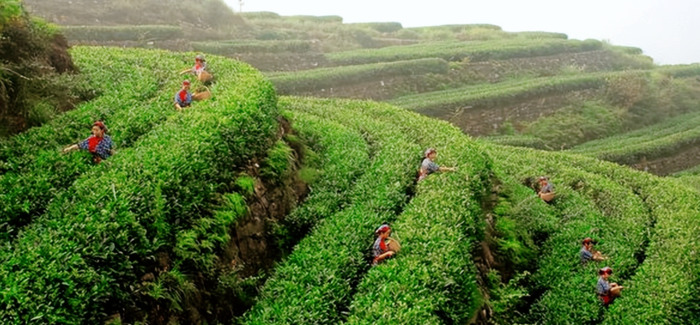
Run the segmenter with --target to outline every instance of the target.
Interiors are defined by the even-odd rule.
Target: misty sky
[[[659,64],[671,64],[700,62],[700,43],[695,34],[700,30],[700,0],[600,0],[578,1],[556,0],[484,0],[480,1],[438,0],[419,1],[415,0],[354,0],[350,1],[314,0],[244,0],[243,11],[269,11],[284,15],[340,15],[346,23],[361,22],[399,22],[405,27],[457,24],[487,23],[500,26],[506,31],[545,31],[566,33],[571,39],[585,39],[590,38],[609,41],[613,44],[640,47]],[[240,0],[224,0],[238,13]]]

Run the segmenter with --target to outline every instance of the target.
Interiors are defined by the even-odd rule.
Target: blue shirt
[[[382,254],[387,251],[386,246],[381,237],[378,237],[375,241],[373,247],[373,256],[376,257]]]
[[[431,174],[438,171],[440,166],[428,158],[425,158],[422,163],[420,167],[426,170],[427,170],[428,174]]]
[[[93,153],[97,155],[102,159],[106,159],[110,157],[112,146],[113,148],[113,143],[111,139],[108,135],[104,135],[101,141],[97,145]],[[89,150],[89,140],[95,136],[92,136],[79,143],[79,148],[85,150]]]
[[[581,248],[580,253],[581,262],[584,263],[585,263],[593,258],[593,254],[584,247]]]
[[[428,158],[426,158],[422,161],[421,165],[418,181],[423,180],[426,176],[435,172],[439,170],[439,165],[434,162]]]
[[[600,295],[608,295],[610,292],[611,287],[608,281],[603,279],[602,277],[599,277],[596,288],[597,290],[597,294]]]
[[[553,191],[551,183],[547,183],[546,185],[541,188],[540,192],[543,193],[549,193]]]
[[[179,90],[175,95],[175,103],[179,104],[181,107],[185,107],[190,105],[192,101],[192,96],[190,92],[184,90]],[[185,100],[183,102],[182,99],[180,98],[180,94],[184,91],[186,92]]]

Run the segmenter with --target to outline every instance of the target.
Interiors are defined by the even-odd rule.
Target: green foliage
[[[27,15],[20,1],[3,1],[0,8],[0,122],[9,133],[16,133],[37,125],[51,118],[54,111],[62,111],[70,109],[72,105],[80,101],[78,90],[79,77],[71,78],[61,77],[61,73],[74,72],[75,68],[67,50],[67,45],[64,38],[56,32],[55,28],[40,19]]]
[[[568,148],[587,141],[598,138],[602,138],[622,131],[623,121],[623,110],[609,107],[602,103],[598,102],[585,102],[581,105],[564,108],[560,111],[549,116],[541,118],[528,125],[524,133],[542,140],[549,148]]]
[[[700,228],[697,218],[689,217],[697,214],[697,193],[672,181],[662,180],[644,173],[620,168],[615,165],[595,160],[561,154],[545,154],[537,151],[493,146],[487,151],[506,171],[519,177],[557,173],[553,178],[558,198],[554,205],[562,216],[562,228],[550,236],[542,251],[551,251],[538,262],[537,281],[548,289],[534,306],[527,322],[578,323],[601,320],[600,315],[609,323],[691,323],[695,321],[691,306],[694,298],[691,292],[697,277],[697,255],[686,256],[698,243],[689,235]],[[601,312],[600,303],[592,293],[596,279],[595,269],[601,264],[578,265],[577,253],[581,238],[591,236],[601,241],[597,248],[612,258],[606,262],[616,271],[613,280],[627,287],[620,298],[606,311]]]
[[[347,24],[353,26],[367,27],[375,30],[381,33],[391,33],[399,31],[403,28],[402,24],[399,22],[374,22],[370,23],[361,23]]]
[[[22,5],[20,0],[7,0],[0,3],[0,31],[2,31],[4,26],[9,21],[18,17],[23,14],[23,10]]]
[[[61,30],[68,39],[80,41],[117,41],[140,40],[165,40],[179,38],[183,36],[182,30],[179,26],[159,25],[140,25],[136,26],[129,25],[125,26],[67,26],[61,27]]]
[[[245,11],[247,12],[241,12],[240,15],[244,18],[248,20],[265,19],[269,20],[270,19],[281,19],[281,16],[278,14],[273,12],[261,11],[253,12],[249,12]]]
[[[195,51],[200,51],[215,54],[229,56],[233,56],[237,54],[250,53],[283,53],[281,52],[302,53],[307,52],[311,50],[311,42],[303,40],[243,40],[239,41],[200,42],[192,42],[191,45]]]
[[[40,315],[49,323],[100,322],[108,306],[134,304],[133,285],[148,270],[157,251],[174,247],[177,232],[188,230],[209,213],[202,208],[210,205],[235,179],[233,168],[262,155],[272,146],[278,128],[276,98],[272,86],[255,70],[238,62],[217,59],[217,71],[222,71],[217,83],[215,97],[191,109],[167,119],[138,140],[132,148],[122,150],[110,160],[110,164],[94,168],[73,182],[71,188],[52,200],[46,214],[24,230],[14,243],[15,250],[0,252],[0,276],[3,282],[4,307],[0,313],[3,322],[26,322]],[[232,220],[227,216],[216,216],[218,220]]]
[[[196,288],[194,284],[188,280],[186,275],[176,269],[174,269],[159,275],[155,282],[144,282],[142,295],[149,297],[163,305],[168,306],[168,310],[182,312],[188,302],[195,299],[196,292]]]
[[[350,65],[409,60],[424,58],[440,58],[450,61],[460,61],[467,57],[472,62],[491,60],[499,60],[512,58],[537,56],[597,50],[602,48],[602,43],[591,40],[582,41],[574,40],[546,39],[537,40],[527,39],[514,39],[512,40],[460,42],[446,41],[427,44],[422,44],[388,47],[370,50],[357,50],[327,54],[328,61],[335,65]]]
[[[73,0],[69,3],[55,0],[22,0],[32,8],[33,13],[39,16],[50,18],[63,25],[78,26],[156,25],[170,25],[179,24],[185,31],[186,36],[192,37],[214,32],[225,32],[230,35],[231,28],[243,24],[242,18],[237,15],[221,0],[180,0],[176,1],[146,0],[100,1],[96,4],[94,0]]]
[[[454,110],[463,107],[494,107],[508,103],[549,94],[578,90],[599,88],[604,86],[607,76],[614,73],[591,73],[582,75],[548,77],[538,78],[464,87],[405,96],[390,100],[392,104],[433,116],[443,117],[454,114]]]
[[[528,31],[524,32],[519,32],[515,33],[516,37],[531,39],[552,39],[550,38],[559,39],[568,39],[568,35],[567,35],[563,33],[545,32],[539,31]]]
[[[496,324],[509,324],[516,323],[518,319],[522,316],[518,309],[524,302],[524,298],[528,297],[529,293],[522,283],[530,274],[526,271],[515,276],[505,283],[497,270],[491,270],[487,273],[486,280],[486,285],[489,290],[490,297],[487,303],[493,315],[489,322]]]
[[[671,154],[679,149],[696,142],[700,137],[700,129],[698,125],[700,121],[700,113],[690,113],[673,118],[660,123],[633,131],[585,143],[573,148],[572,152],[593,156],[602,159],[624,164],[638,163],[642,158],[651,159]]]
[[[333,15],[320,16],[304,15],[295,15],[291,16],[285,16],[284,19],[302,23],[325,23],[340,24],[343,22],[343,18],[341,16]]]
[[[65,147],[86,138],[93,122],[101,119],[107,126],[117,151],[131,146],[143,135],[174,113],[172,106],[172,93],[179,81],[170,68],[178,63],[180,56],[168,54],[162,51],[153,51],[114,49],[108,51],[96,48],[77,48],[72,51],[87,80],[101,93],[100,97],[58,117],[40,128],[34,128],[26,132],[0,142],[0,183],[3,188],[13,189],[0,196],[0,222],[3,226],[0,238],[6,239],[17,233],[23,225],[30,223],[33,217],[42,214],[50,200],[73,183],[80,175],[90,170],[92,165],[88,156],[83,152],[65,155],[60,152]]]
[[[449,322],[459,323],[468,321],[483,302],[476,283],[476,270],[473,260],[465,257],[481,237],[482,213],[479,202],[491,187],[487,174],[490,163],[474,143],[461,136],[459,130],[446,124],[428,123],[412,116],[405,116],[404,120],[394,122],[406,133],[415,133],[422,146],[440,143],[439,161],[458,162],[458,172],[442,175],[433,175],[419,183],[414,197],[392,225],[393,232],[392,236],[400,239],[402,247],[396,257],[370,270],[360,283],[351,306],[348,324],[364,324],[379,320],[400,324],[427,324]],[[387,114],[383,119],[393,122],[396,118]],[[430,138],[420,136],[430,132]],[[406,310],[405,306],[411,306],[410,311]]]
[[[278,140],[268,153],[266,158],[262,163],[260,172],[263,177],[272,180],[279,180],[286,179],[291,170],[291,167],[295,159],[293,151],[284,141]]]
[[[502,145],[514,146],[521,147],[527,147],[537,149],[547,149],[547,146],[543,140],[535,136],[518,134],[519,135],[502,135],[490,136],[481,138],[489,142]]]
[[[191,228],[180,232],[177,236],[174,252],[177,257],[175,263],[178,267],[185,270],[206,272],[204,274],[211,274],[218,259],[217,255],[223,246],[230,241],[230,228],[242,217],[246,214],[247,210],[245,199],[241,196],[235,193],[229,193],[223,197],[223,202],[219,208],[213,213],[212,217],[197,219]]]
[[[278,73],[273,74],[269,77],[275,85],[278,91],[282,94],[293,94],[322,89],[326,89],[384,78],[389,78],[399,76],[411,76],[423,74],[446,74],[448,71],[448,64],[445,60],[439,59],[419,59],[415,60],[349,66],[345,67],[315,69],[302,72]]]
[[[364,169],[370,164],[369,157],[369,147],[359,132],[349,129],[342,125],[295,109],[297,104],[293,100],[285,99],[279,104],[291,114],[294,127],[299,133],[300,137],[313,147],[314,151],[319,153],[316,179],[313,183],[309,182],[310,194],[302,206],[296,209],[285,218],[283,222],[285,236],[277,236],[281,238],[279,245],[289,250],[288,245],[303,237],[317,223],[324,218],[335,213],[349,203],[348,193],[353,189],[353,183],[364,173]],[[284,239],[287,235],[290,239]]]
[[[255,190],[255,180],[250,176],[244,174],[235,179],[235,183],[236,189],[246,197],[249,197],[253,195]]]
[[[350,283],[356,281],[367,264],[364,254],[374,228],[383,221],[392,220],[404,202],[406,189],[413,180],[413,163],[416,155],[421,149],[410,141],[405,134],[367,115],[357,112],[371,112],[375,106],[364,102],[318,101],[295,99],[292,105],[295,109],[315,113],[345,124],[355,130],[362,130],[372,137],[374,159],[365,169],[365,174],[356,181],[353,189],[349,194],[349,204],[341,211],[329,216],[298,244],[288,259],[277,267],[274,275],[265,283],[258,302],[246,315],[246,323],[261,324],[266,323],[302,323],[311,322],[336,323],[339,319],[336,309],[349,303]],[[329,105],[336,106],[334,110],[323,109]]]

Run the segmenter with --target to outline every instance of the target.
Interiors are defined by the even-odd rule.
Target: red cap
[[[583,240],[583,244],[585,244],[592,243],[593,242],[592,238],[588,237]]]
[[[605,273],[609,274],[610,276],[613,272],[612,269],[610,267],[606,266],[607,267],[602,268],[599,270],[599,274],[601,274],[601,275]]]
[[[94,122],[93,126],[98,126],[100,129],[105,130],[106,128],[105,124],[101,121],[97,121],[95,122]]]
[[[390,229],[389,225],[385,224],[383,224],[375,230],[375,234],[378,235],[389,231]]]
[[[189,80],[184,80],[182,83],[183,86],[187,86],[185,85],[189,86],[191,84]]]

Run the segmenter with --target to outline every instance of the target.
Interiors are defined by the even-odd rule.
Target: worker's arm
[[[456,171],[457,168],[455,167],[439,167],[439,171],[443,172],[448,171]]]
[[[62,150],[63,153],[67,153],[72,151],[80,149],[78,144],[74,144],[67,147]]]
[[[377,263],[378,263],[394,255],[396,253],[393,251],[387,251],[378,256],[374,258],[374,262]]]

